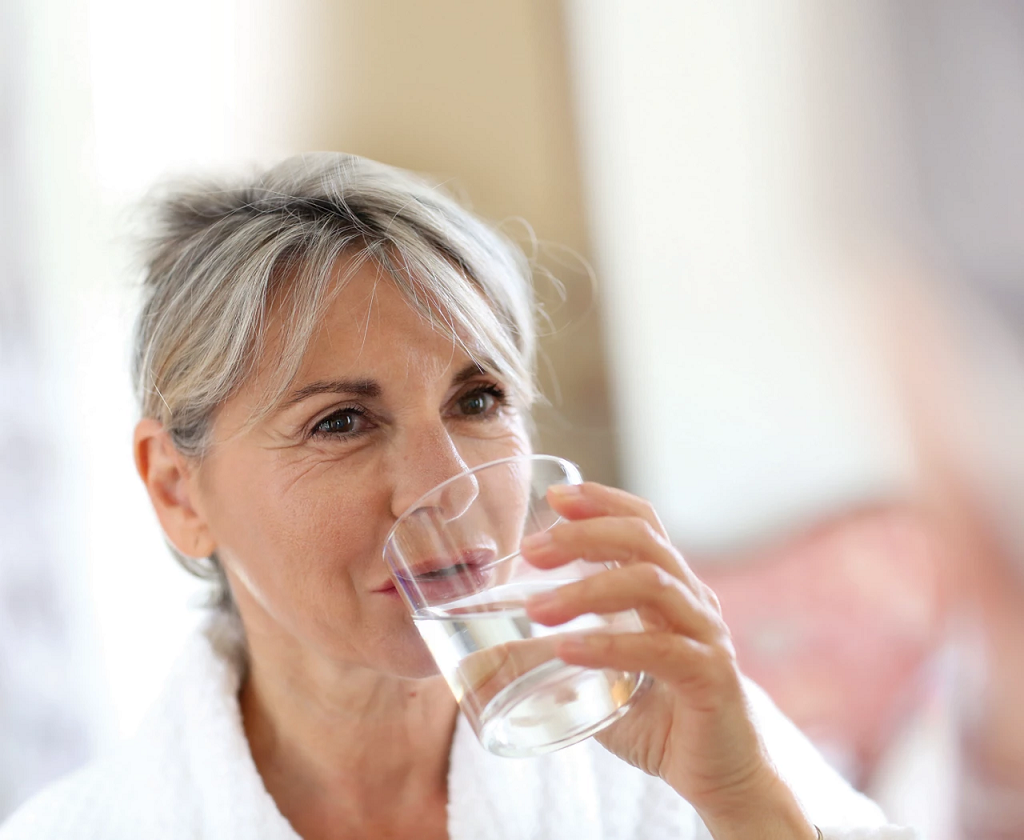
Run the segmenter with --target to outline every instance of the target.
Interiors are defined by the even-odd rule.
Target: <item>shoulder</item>
[[[231,713],[238,673],[228,657],[217,652],[209,628],[204,627],[191,638],[170,674],[161,695],[134,736],[118,746],[109,755],[45,789],[22,806],[0,828],[0,840],[128,840],[203,836],[202,823],[207,817],[209,795],[218,781],[244,762],[244,741],[237,718],[237,703]],[[218,779],[206,778],[217,767]]]
[[[129,840],[175,836],[196,836],[196,793],[185,745],[181,717],[169,713],[165,704],[160,703],[134,737],[118,746],[112,753],[50,786],[29,800],[0,827],[0,840]]]
[[[129,745],[114,754],[82,769],[38,793],[13,814],[0,828],[0,840],[117,840],[140,837],[160,837],[156,824],[166,816],[166,809],[159,807],[160,796],[155,767],[140,763]]]
[[[96,778],[98,767],[91,767],[80,771],[45,789],[19,808],[0,828],[0,840],[29,840],[33,838],[46,838],[50,840],[64,840],[64,838],[105,836],[108,832],[93,833],[88,827],[97,822],[96,807],[98,803],[96,793],[103,790],[102,782]]]

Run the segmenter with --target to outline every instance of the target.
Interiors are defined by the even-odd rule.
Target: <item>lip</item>
[[[415,589],[429,600],[446,600],[450,597],[470,591],[477,591],[485,585],[490,578],[488,569],[498,559],[496,550],[485,545],[463,549],[452,555],[426,557],[410,565],[401,575],[392,578],[372,591],[381,594],[397,594],[399,581],[404,589]],[[451,569],[450,574],[437,577],[428,576]]]

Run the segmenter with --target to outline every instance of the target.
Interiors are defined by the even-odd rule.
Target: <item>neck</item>
[[[269,792],[294,826],[297,821],[370,823],[382,812],[404,807],[410,814],[446,801],[448,759],[457,710],[449,689],[440,677],[418,680],[404,679],[362,667],[315,660],[309,653],[279,650],[269,639],[249,635],[250,665],[239,694],[244,727],[254,761]]]

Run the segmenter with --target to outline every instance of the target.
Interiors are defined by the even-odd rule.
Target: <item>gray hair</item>
[[[143,304],[136,324],[132,376],[142,415],[159,420],[182,455],[199,459],[208,451],[215,412],[251,377],[266,348],[267,315],[271,308],[284,314],[285,327],[276,367],[252,424],[273,408],[297,373],[306,348],[339,285],[333,275],[341,259],[351,259],[354,267],[373,260],[417,310],[479,363],[504,380],[525,408],[534,401],[534,306],[529,263],[516,246],[440,190],[408,172],[359,157],[337,153],[319,153],[294,157],[238,183],[190,182],[167,187],[150,202],[155,216],[144,252]],[[193,559],[173,552],[191,573],[215,582],[214,602],[230,607],[230,594],[218,558]]]

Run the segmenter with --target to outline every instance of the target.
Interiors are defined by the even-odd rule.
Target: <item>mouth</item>
[[[390,579],[373,591],[384,594],[397,594],[399,586],[409,594],[417,593],[414,601],[444,601],[480,590],[486,585],[490,578],[489,568],[497,558],[496,550],[486,547],[466,548],[453,555],[424,558],[403,571],[401,575]]]

